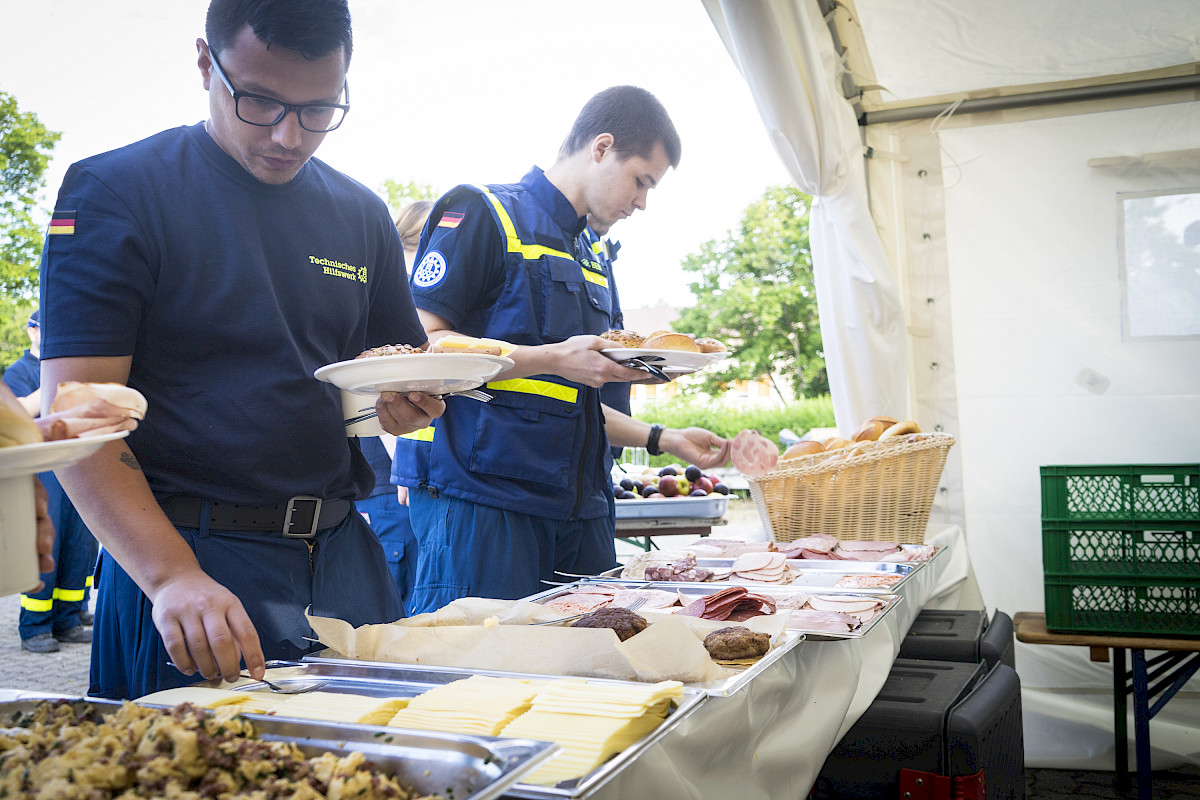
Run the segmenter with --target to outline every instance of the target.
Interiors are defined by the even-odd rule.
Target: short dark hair
[[[623,158],[634,157],[649,158],[656,144],[662,143],[672,167],[677,167],[681,156],[681,145],[679,136],[665,108],[653,94],[641,88],[627,85],[610,87],[598,93],[587,102],[576,119],[568,136],[560,149],[559,157],[571,156],[589,145],[594,138],[603,133],[613,134],[615,150]]]
[[[346,0],[211,0],[206,19],[206,36],[209,48],[220,55],[244,26],[249,25],[258,39],[266,44],[296,51],[309,60],[318,60],[342,48],[347,66],[352,52],[351,16]]]

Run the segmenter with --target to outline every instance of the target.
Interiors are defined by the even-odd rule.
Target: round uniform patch
[[[431,251],[424,256],[413,273],[413,282],[416,286],[425,288],[434,286],[445,277],[447,266],[444,258],[438,251]]]

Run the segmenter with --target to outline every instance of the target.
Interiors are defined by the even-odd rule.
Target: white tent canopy
[[[852,430],[866,415],[897,411],[958,437],[937,504],[939,518],[963,524],[985,603],[1008,613],[1043,610],[1040,465],[1197,463],[1200,459],[1200,78],[1200,5],[1193,0],[1061,0],[1057,2],[958,0],[704,0],[709,15],[748,84],[778,154],[800,188],[815,195],[812,237],[822,324],[839,428]],[[1023,682],[1027,765],[1112,768],[1111,669],[1089,661],[1085,648],[1018,646],[1017,666]],[[1200,680],[1195,680],[1152,721],[1155,768],[1200,760]],[[1144,269],[1146,239],[1136,226],[1148,202],[1177,267],[1165,283]]]

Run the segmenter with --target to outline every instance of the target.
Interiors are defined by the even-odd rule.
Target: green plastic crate
[[[1042,521],[1068,522],[1073,521],[1147,521],[1200,523],[1200,464],[1160,464],[1156,465],[1108,465],[1042,466],[1041,473]]]
[[[1189,578],[1200,580],[1200,525],[1162,525],[1140,522],[1043,522],[1043,565],[1046,576],[1141,577]]]
[[[1064,577],[1047,575],[1044,580],[1047,629],[1055,632],[1122,634],[1154,636],[1200,636],[1200,579],[1126,578],[1096,578]]]

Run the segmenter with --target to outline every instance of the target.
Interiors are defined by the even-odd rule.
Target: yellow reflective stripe
[[[604,244],[599,240],[592,242],[591,247],[593,254],[600,255],[604,250]]]
[[[578,389],[551,382],[524,378],[501,381],[495,381],[487,383],[487,388],[492,389],[545,396],[568,403],[573,404],[578,400]]]
[[[415,441],[429,442],[433,441],[435,428],[429,425],[428,427],[402,435],[398,437]]]
[[[508,251],[518,253],[528,260],[533,260],[548,254],[573,260],[573,255],[562,251],[540,245],[526,245],[519,238],[512,220],[498,198],[488,189],[484,186],[477,186],[496,210],[506,237]]]
[[[81,602],[84,598],[85,589],[72,590],[56,588],[52,591],[53,599],[68,602]]]
[[[86,578],[85,583],[85,588],[92,588],[94,585],[94,580],[93,575],[89,574]]]
[[[23,594],[20,597],[20,602],[21,608],[33,612],[44,612],[51,611],[53,606],[53,599],[40,600]]]
[[[598,274],[585,268],[583,274],[585,279],[606,289],[608,288],[609,284],[607,279],[604,275]]]

